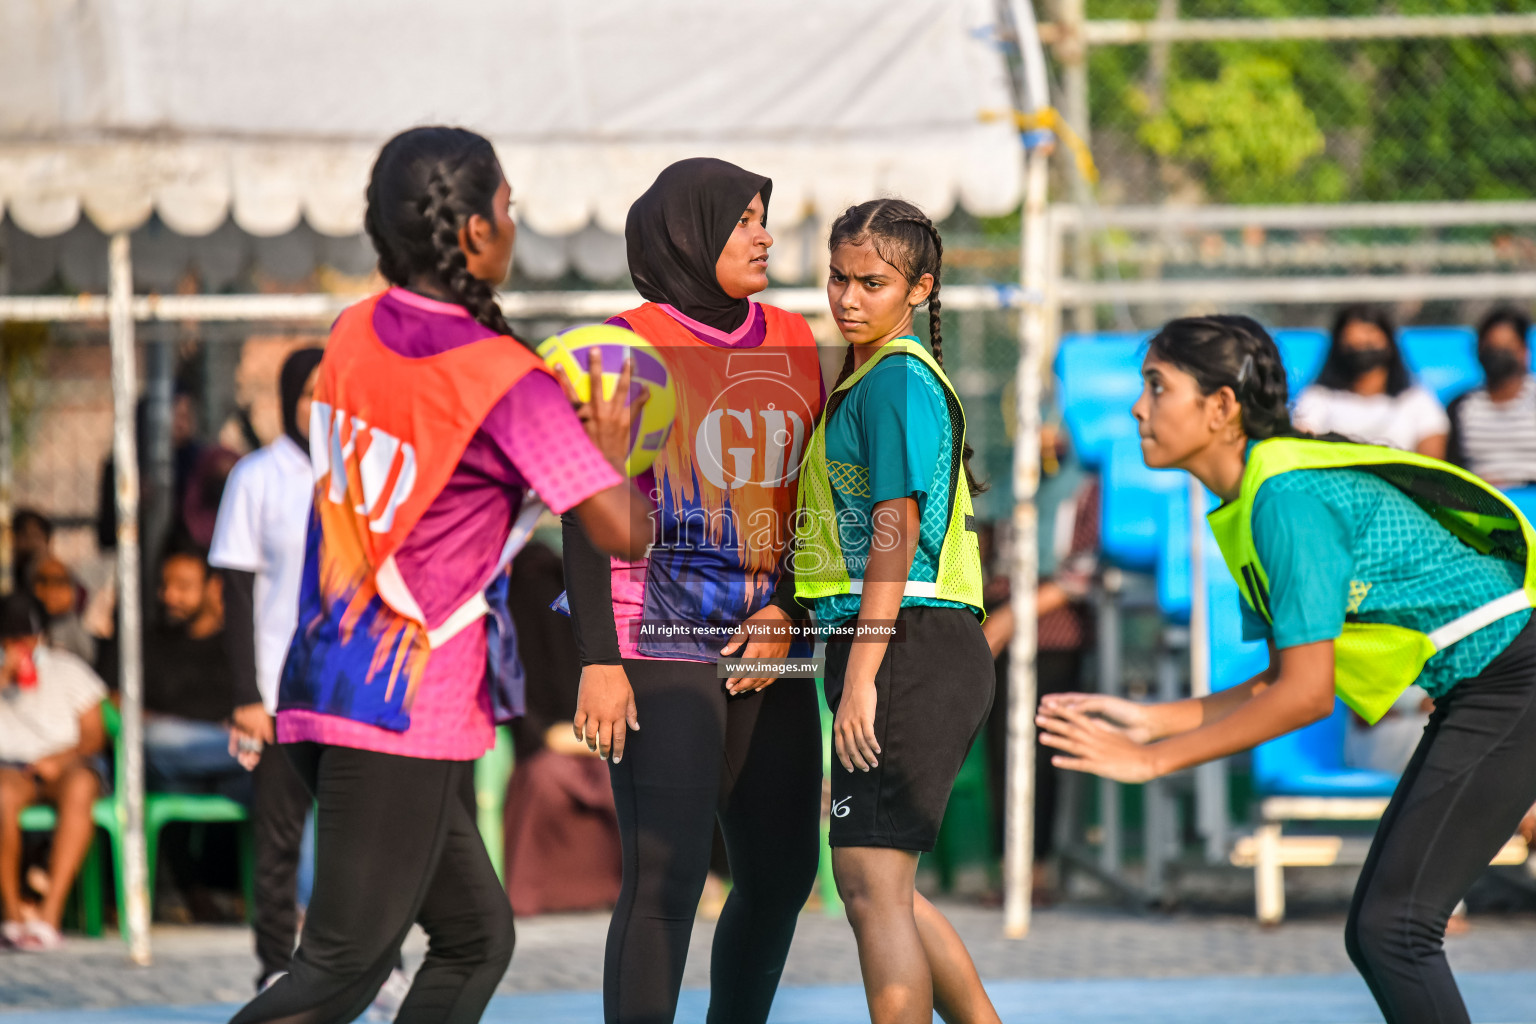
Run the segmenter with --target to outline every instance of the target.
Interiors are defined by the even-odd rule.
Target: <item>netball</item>
[[[650,468],[668,437],[673,423],[676,405],[673,378],[658,350],[635,332],[614,325],[600,324],[576,327],[554,335],[539,344],[537,353],[551,369],[562,370],[573,386],[579,399],[584,402],[591,398],[590,353],[594,348],[602,353],[603,398],[613,398],[626,357],[635,359],[631,387],[631,402],[645,389],[649,395],[640,415],[632,425],[629,453],[626,462],[626,475],[633,477]]]

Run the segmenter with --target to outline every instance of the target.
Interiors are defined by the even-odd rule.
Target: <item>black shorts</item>
[[[832,754],[830,845],[834,847],[881,847],[929,853],[934,848],[954,781],[990,710],[995,684],[994,662],[975,613],[962,608],[910,606],[898,613],[906,631],[902,642],[890,642],[876,675],[877,698],[875,732],[881,751],[876,769],[847,771]],[[851,644],[846,641],[829,641],[826,651],[826,698],[834,715],[839,705]]]

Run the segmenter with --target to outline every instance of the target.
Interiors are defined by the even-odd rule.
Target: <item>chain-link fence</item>
[[[109,348],[106,327],[93,325],[0,323],[0,345],[5,349],[12,418],[12,509],[36,511],[54,525],[54,550],[87,589],[95,592],[107,583],[112,571],[110,522],[111,480],[104,475],[112,445],[112,398]],[[197,483],[228,468],[229,458],[198,464],[201,456],[220,447],[235,456],[274,438],[281,429],[276,380],[281,361],[296,346],[323,342],[323,331],[213,324],[155,332],[139,345],[141,381],[161,358],[168,369],[174,481],[184,490],[190,477]],[[147,495],[155,485],[148,472],[142,485]],[[141,439],[141,459],[148,459],[148,445]],[[165,515],[184,517],[185,509],[173,509]],[[216,480],[209,498],[216,506]]]
[[[1090,43],[1081,62],[1087,133],[1102,180],[1084,195],[1066,153],[1055,159],[1054,199],[1107,209],[1128,204],[1238,204],[1522,200],[1536,198],[1536,34],[1483,36]],[[1430,227],[1408,221],[1384,227],[1333,229],[1249,227],[1088,230],[1081,249],[1069,234],[1061,259],[1063,276],[1101,283],[1510,274],[1536,273],[1536,225],[1494,224]],[[15,505],[38,507],[61,523],[66,551],[77,561],[92,558],[101,468],[110,440],[105,330],[60,325],[29,327],[28,342],[11,326],[7,344],[38,349],[38,361],[10,382],[17,425]],[[194,276],[198,290],[326,289],[333,276],[355,289],[372,259],[359,239],[305,243],[307,228],[277,239],[250,241],[219,277],[223,247],[169,238],[156,222],[134,234],[135,273],[141,287],[170,290]],[[281,352],[322,330],[263,329],[249,325],[207,324],[141,335],[174,348],[178,383],[199,400],[199,436],[211,444],[241,407],[247,409],[259,438],[275,431],[275,375]],[[975,467],[992,488],[976,501],[981,518],[1004,518],[1011,503],[1011,389],[1017,351],[1014,313],[948,310],[945,315],[945,361],[966,403]],[[1334,302],[1216,298],[1132,302],[1112,298],[1065,304],[1063,329],[1145,329],[1189,311],[1244,311],[1276,325],[1322,326]],[[1332,18],[1380,15],[1380,5],[1355,0],[1088,0],[1087,28],[1110,20]],[[85,222],[58,240],[23,239],[7,222],[10,292],[69,291],[103,285],[105,240]],[[945,221],[945,283],[1012,285],[1018,281],[1018,215],[981,221],[959,211]],[[517,287],[574,288],[623,284],[614,243],[587,232],[584,244],[520,237]],[[1391,300],[1402,323],[1468,323],[1493,303],[1494,297],[1434,299],[1406,290]],[[1536,13],[1536,2],[1416,1],[1394,5],[1394,15]],[[784,280],[814,285],[824,250],[810,228],[777,246],[801,271]],[[1070,85],[1069,47],[1057,41],[1052,50],[1059,85]],[[547,319],[518,327],[539,338],[569,324]],[[816,325],[825,345],[841,344],[829,321]],[[1058,4],[1041,4],[1042,18],[1056,17]]]

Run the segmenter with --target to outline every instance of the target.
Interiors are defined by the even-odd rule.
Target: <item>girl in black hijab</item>
[[[769,179],[717,159],[690,159],[669,166],[629,210],[626,238],[631,275],[646,303],[608,321],[639,333],[660,352],[673,377],[678,409],[669,439],[638,487],[655,499],[656,542],[643,563],[612,563],[596,554],[572,518],[565,521],[565,580],[583,666],[575,731],[609,760],[623,854],[623,885],[609,931],[603,988],[607,1022],[670,1022],[674,1016],[692,924],[709,867],[716,818],[725,838],[733,885],[717,926],[712,957],[710,1023],[761,1024],[767,1017],[798,917],[815,879],[819,855],[821,742],[815,688],[810,678],[716,677],[721,654],[780,659],[792,651],[786,624],[807,617],[792,596],[785,549],[797,491],[797,466],[824,394],[815,344],[802,317],[747,299],[767,286]],[[652,637],[645,627],[664,623],[673,634]]]

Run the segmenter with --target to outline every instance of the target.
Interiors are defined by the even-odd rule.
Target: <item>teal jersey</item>
[[[904,355],[887,356],[849,390],[826,424],[826,454],[841,549],[851,579],[862,579],[869,554],[873,506],[882,501],[910,497],[916,500],[920,515],[919,537],[908,580],[935,582],[951,506],[952,435],[947,400],[942,384],[921,360]],[[813,603],[817,621],[830,626],[856,619],[862,595],[849,593],[816,598]],[[903,596],[902,606],[969,607],[962,603],[936,598]]]
[[[1272,639],[1278,649],[1339,638],[1345,621],[1388,623],[1427,633],[1495,599],[1523,587],[1524,569],[1512,563],[1480,554],[1457,539],[1402,492],[1369,472],[1352,469],[1310,469],[1287,472],[1263,483],[1254,498],[1252,523],[1255,548],[1268,576],[1273,627],[1242,602],[1244,640]],[[1459,680],[1475,676],[1515,638],[1531,616],[1529,609],[1499,620],[1439,652],[1429,660],[1416,683],[1433,697],[1443,696]]]

